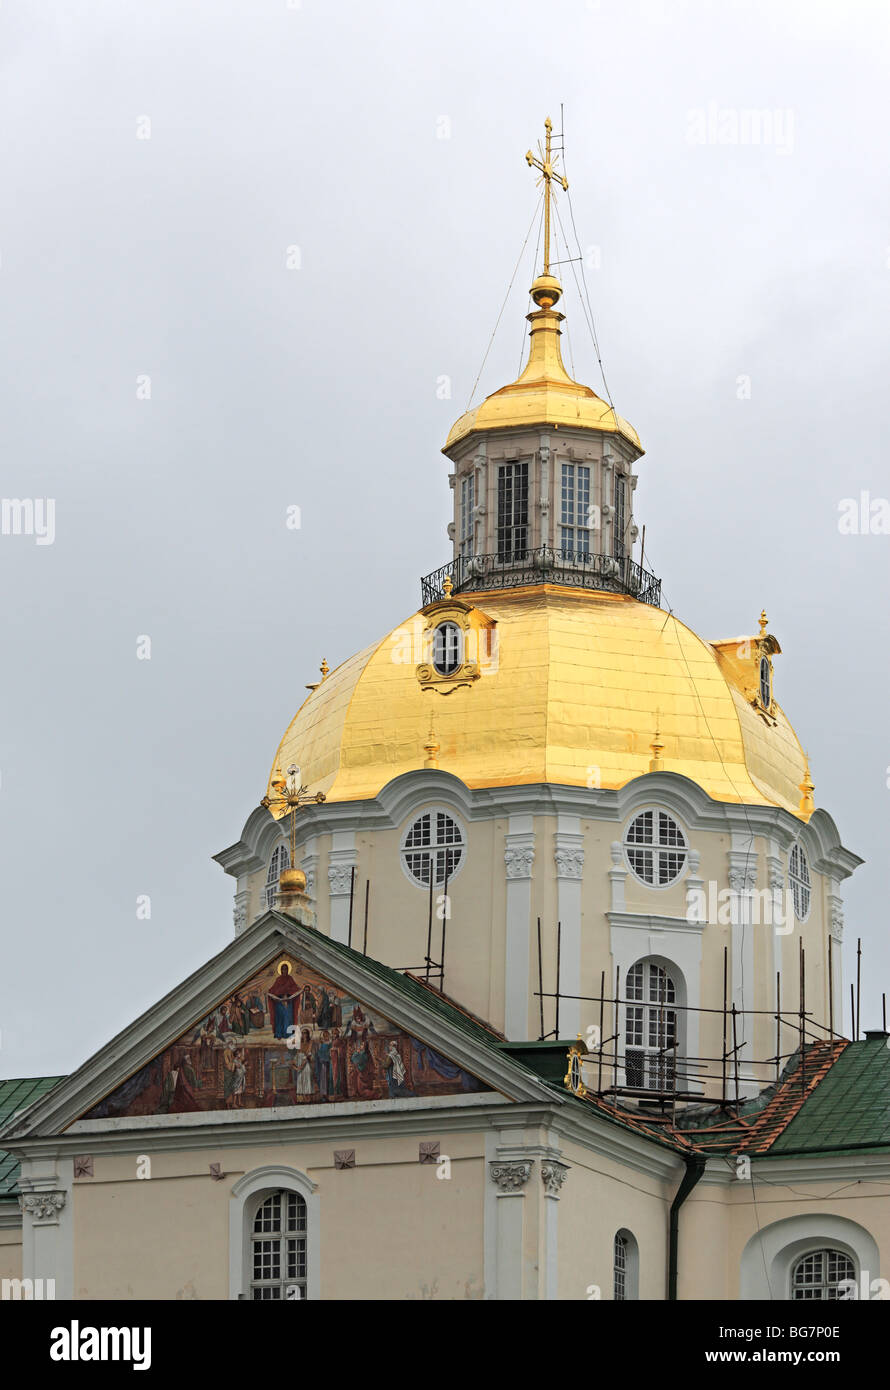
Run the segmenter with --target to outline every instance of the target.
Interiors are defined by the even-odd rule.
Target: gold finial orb
[[[306,875],[302,870],[295,868],[287,868],[280,874],[279,889],[281,893],[304,893],[306,888]]]
[[[452,594],[454,585],[453,586],[453,581],[450,575],[447,574],[443,582],[443,590],[445,598],[450,598]]]
[[[323,657],[322,662],[319,669],[323,680],[326,678],[330,669],[325,657]]]
[[[286,789],[287,785],[286,780],[281,771],[280,765],[276,765],[275,773],[271,781],[271,786],[274,791],[280,794]]]
[[[815,787],[811,776],[808,753],[805,757],[805,769],[804,776],[799,786],[802,795],[799,804],[799,812],[803,815],[809,816],[815,810],[815,804],[813,794]]]
[[[760,637],[765,634],[768,624],[767,614],[765,609],[762,609],[759,621],[760,629]]]
[[[542,274],[535,279],[530,289],[530,294],[535,303],[544,309],[552,308],[562,296],[562,287],[560,283],[554,276],[547,274]]]

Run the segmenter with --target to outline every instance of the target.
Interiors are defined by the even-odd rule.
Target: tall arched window
[[[290,1190],[281,1190],[268,1195],[258,1207],[253,1220],[251,1240],[251,1269],[250,1300],[305,1299],[307,1289],[307,1214],[306,1201],[300,1193]]]
[[[651,960],[642,960],[633,965],[627,974],[624,1028],[625,1038],[625,1084],[631,1088],[656,1091],[674,1090],[676,1082],[676,1046],[678,1036],[676,1003],[678,994],[676,982],[667,969]]]
[[[803,846],[798,843],[792,847],[789,860],[789,878],[791,883],[795,915],[801,923],[806,920],[809,914],[811,898],[811,882],[808,859]]]
[[[274,908],[276,896],[279,890],[279,881],[281,873],[289,866],[289,851],[286,845],[280,844],[275,849],[270,860],[266,880],[264,894],[265,906],[269,909]]]
[[[847,1299],[851,1294],[848,1286],[840,1287],[846,1281],[853,1281],[855,1287],[856,1272],[853,1260],[844,1252],[829,1247],[806,1253],[796,1260],[791,1269],[791,1301]]]
[[[631,1232],[622,1228],[615,1234],[613,1256],[613,1300],[618,1301],[629,1301],[638,1299],[639,1257],[637,1242]]]

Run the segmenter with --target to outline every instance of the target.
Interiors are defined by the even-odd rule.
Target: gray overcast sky
[[[890,973],[886,926],[888,875],[888,536],[839,534],[840,500],[887,497],[890,252],[889,18],[884,2],[579,0],[418,3],[260,0],[6,0],[0,11],[0,253],[2,496],[56,498],[55,544],[0,535],[3,673],[0,701],[1,1075],[68,1071],[231,939],[231,883],[209,856],[233,841],[261,795],[278,740],[325,655],[332,666],[409,615],[419,604],[418,576],[447,560],[448,466],[438,450],[471,389],[538,195],[523,155],[564,102],[568,171],[581,244],[599,248],[600,268],[588,272],[609,387],[646,446],[635,504],[672,609],[705,638],[753,632],[762,605],[781,644],[776,692],[811,755],[817,802],[833,813],[846,844],[869,860],[847,887],[846,973],[861,934],[867,961],[863,1022],[875,1022]],[[488,392],[516,375],[531,260],[520,272],[480,385]],[[726,112],[778,112],[770,141],[727,143]],[[574,291],[565,294],[577,376],[600,382]],[[151,895],[151,921],[136,920],[138,894]],[[302,530],[286,529],[287,506],[302,507]],[[152,638],[151,661],[136,660],[141,634]],[[140,375],[151,376],[151,400],[136,399]],[[300,247],[301,269],[286,269],[287,247]],[[454,398],[438,399],[437,378],[448,375]]]

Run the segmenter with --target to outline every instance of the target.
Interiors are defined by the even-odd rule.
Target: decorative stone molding
[[[688,852],[688,873],[685,881],[686,899],[686,916],[688,922],[703,923],[707,921],[707,909],[705,904],[704,887],[704,881],[698,874],[701,856],[699,850],[691,849]]]
[[[354,864],[335,864],[328,867],[329,892],[331,896],[344,896],[349,894],[352,881],[352,871]]]
[[[59,1214],[65,1205],[67,1195],[65,1191],[54,1190],[41,1192],[25,1193],[20,1196],[19,1203],[22,1214],[30,1217],[35,1225],[58,1225]]]
[[[613,841],[610,846],[610,854],[612,866],[608,873],[611,886],[611,912],[624,912],[626,904],[625,897],[625,882],[628,872],[625,862],[623,846],[620,841]]]
[[[440,1141],[420,1141],[419,1146],[419,1162],[422,1164],[428,1164],[437,1165],[440,1154]]]
[[[829,928],[832,939],[841,944],[843,940],[844,917],[843,910],[840,900],[836,900],[829,898]]]
[[[238,935],[246,929],[248,924],[248,907],[249,893],[246,889],[235,893],[233,907],[233,922],[235,934]]]
[[[489,1165],[490,1177],[502,1194],[518,1192],[529,1180],[533,1166],[533,1160],[511,1160],[509,1161],[492,1161]]]
[[[766,860],[769,889],[774,892],[785,890],[785,876],[783,863],[780,857],[773,855],[767,855]]]
[[[749,892],[755,890],[757,879],[757,853],[752,851],[729,851],[729,883],[731,890],[738,893]]]
[[[541,1176],[546,1196],[558,1199],[563,1184],[568,1171],[568,1165],[552,1160],[546,1160],[541,1163]]]
[[[74,1157],[73,1164],[73,1176],[75,1179],[82,1178],[92,1178],[94,1175],[94,1163],[92,1155],[80,1155]]]
[[[335,1169],[339,1170],[354,1169],[356,1166],[356,1151],[354,1149],[335,1150],[333,1154]]]
[[[306,893],[309,898],[314,899],[316,895],[316,886],[318,859],[319,857],[317,853],[310,853],[302,858],[299,864],[306,876]]]
[[[558,877],[566,879],[579,880],[583,878],[584,854],[583,841],[580,835],[557,832],[555,836],[555,848],[554,852]]]
[[[504,855],[506,875],[507,879],[526,879],[531,877],[532,866],[534,859],[534,846],[512,846],[508,845],[505,849]]]

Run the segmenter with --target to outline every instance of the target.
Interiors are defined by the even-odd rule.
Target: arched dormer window
[[[637,1241],[629,1230],[621,1229],[615,1234],[613,1254],[613,1300],[618,1301],[629,1301],[639,1299],[639,1255]]]
[[[856,1272],[853,1260],[843,1251],[831,1248],[825,1248],[809,1252],[799,1257],[791,1267],[791,1301],[830,1301],[850,1298],[850,1281],[856,1289]]]
[[[677,1005],[679,1001],[677,982],[667,968],[650,959],[637,961],[628,972],[626,983],[626,998],[624,1025],[625,1045],[625,1083],[628,1088],[661,1092],[673,1090],[676,1084],[676,1045],[679,1041]]]
[[[274,908],[276,896],[279,890],[279,881],[281,873],[289,866],[289,852],[286,844],[279,844],[275,849],[270,860],[265,883],[264,898],[266,909]]]
[[[811,901],[811,879],[807,853],[799,842],[792,847],[789,859],[789,878],[791,885],[795,915],[799,921],[805,922],[809,914]]]

